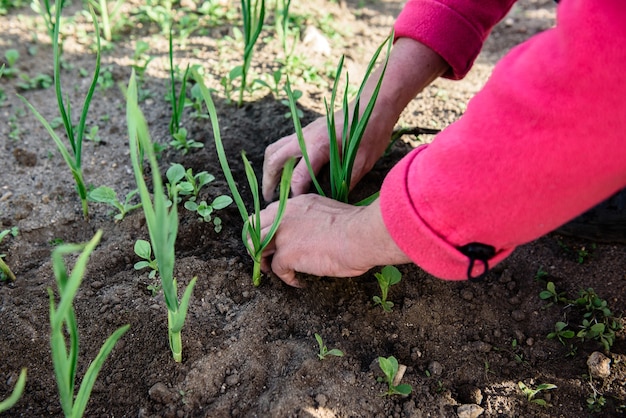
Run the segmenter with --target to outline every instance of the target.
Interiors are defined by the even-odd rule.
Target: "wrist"
[[[361,265],[355,266],[365,271],[377,266],[404,264],[412,262],[410,258],[399,248],[389,233],[384,223],[378,199],[367,206],[360,207],[357,215],[352,218],[352,222],[349,229],[350,236],[346,240],[353,248],[345,253],[349,256],[355,256],[355,258]]]

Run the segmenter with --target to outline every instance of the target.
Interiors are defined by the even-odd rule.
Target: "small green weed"
[[[385,266],[380,273],[375,273],[381,292],[381,297],[377,296],[372,297],[376,305],[380,304],[385,312],[391,312],[394,303],[387,300],[388,293],[390,286],[394,285],[400,282],[402,277],[400,272],[395,266]]]
[[[140,239],[135,242],[134,247],[134,251],[136,255],[137,255],[144,260],[134,263],[134,270],[141,270],[145,268],[150,268],[149,278],[154,278],[158,272],[158,264],[156,259],[152,258],[152,248],[150,242],[142,239]]]
[[[17,87],[22,90],[26,91],[31,90],[42,89],[46,89],[50,87],[53,83],[53,79],[50,75],[40,73],[32,77],[22,72],[19,76],[22,81],[17,83]]]
[[[170,143],[170,145],[179,151],[182,151],[183,155],[187,154],[190,150],[204,147],[204,144],[187,137],[188,133],[186,128],[179,128],[176,132],[172,134],[173,139]]]
[[[400,384],[396,382],[399,369],[399,365],[397,359],[393,356],[387,357],[389,358],[378,357],[379,366],[384,374],[384,380],[388,385],[388,389],[383,395],[398,395],[407,396],[411,393],[412,389],[411,385],[407,384]]]
[[[564,304],[566,308],[578,308],[577,313],[583,317],[579,324],[569,324],[562,321],[556,322],[554,331],[546,336],[550,339],[558,339],[563,345],[567,345],[566,341],[577,338],[582,342],[594,340],[602,344],[604,350],[609,351],[615,340],[616,332],[622,329],[621,321],[613,315],[607,301],[599,297],[592,288],[581,290],[577,299],[569,299],[564,292],[557,292],[553,282],[547,282],[547,289],[540,293],[540,298],[551,301],[548,305],[552,305],[555,301]],[[575,346],[570,343],[570,354],[576,353]]]
[[[15,49],[7,49],[4,55],[7,65],[2,72],[3,75],[7,77],[14,77],[18,74],[18,70],[15,66],[20,56],[19,51]]]
[[[135,195],[139,192],[137,188],[129,192],[126,196],[124,202],[118,200],[116,192],[111,188],[107,186],[101,186],[88,192],[88,199],[93,202],[104,203],[114,207],[120,212],[114,216],[115,221],[120,221],[131,211],[141,207],[141,203],[134,204],[130,203]]]
[[[518,386],[529,402],[545,407],[551,406],[545,399],[537,398],[537,395],[544,391],[555,389],[558,387],[553,384],[546,383],[540,384],[535,388],[528,386],[519,380]]]
[[[315,333],[314,335],[319,347],[319,352],[317,355],[320,360],[324,360],[326,357],[330,356],[343,357],[344,355],[343,351],[336,349],[331,349],[330,351],[324,343],[322,338],[319,334]]]
[[[233,201],[231,197],[226,195],[222,195],[215,198],[211,204],[209,204],[204,200],[199,203],[191,200],[186,201],[184,205],[185,208],[190,211],[195,212],[199,215],[201,220],[207,223],[213,222],[215,232],[219,233],[222,229],[222,221],[220,217],[216,216],[212,216],[215,210],[223,209],[230,205]]]
[[[171,199],[172,194],[170,189],[174,184],[177,188],[178,194],[180,196],[191,196],[189,200],[196,200],[202,187],[214,181],[215,177],[204,170],[194,175],[192,169],[190,168],[186,170],[181,164],[175,163],[170,166],[166,173],[166,176],[168,180],[168,190]]]

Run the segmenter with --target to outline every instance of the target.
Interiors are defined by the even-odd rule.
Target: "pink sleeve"
[[[408,0],[394,25],[395,34],[396,38],[407,37],[418,41],[426,45],[436,52],[450,65],[451,69],[445,76],[449,78],[458,79],[462,78],[470,69],[492,27],[505,16],[515,0]]]
[[[473,241],[494,246],[497,254],[490,261],[490,266],[502,260],[517,246],[546,234],[626,186],[626,19],[626,8],[621,0],[563,0],[557,9],[557,27],[532,38],[514,49],[497,65],[488,83],[470,102],[465,114],[436,137],[433,142],[410,153],[387,175],[381,193],[381,206],[385,223],[394,240],[413,261],[431,274],[446,279],[457,280],[467,278],[468,258],[457,249]],[[474,269],[473,275],[482,273],[483,265]]]

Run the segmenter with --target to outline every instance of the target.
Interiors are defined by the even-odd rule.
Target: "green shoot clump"
[[[374,302],[382,307],[385,312],[391,312],[394,303],[387,300],[389,287],[396,284],[401,281],[401,273],[395,266],[385,266],[380,273],[375,273],[381,292],[381,297],[377,296],[373,297]]]
[[[296,159],[290,159],[286,164],[281,177],[278,208],[275,218],[266,235],[262,237],[260,221],[260,198],[258,182],[253,169],[244,152],[242,152],[242,157],[248,182],[253,196],[254,212],[252,217],[248,212],[236,184],[226,156],[221,138],[216,110],[211,95],[202,78],[198,73],[194,71],[194,77],[201,90],[204,99],[211,119],[216,147],[222,169],[244,224],[242,230],[242,240],[253,260],[253,270],[252,279],[254,286],[259,286],[261,278],[261,262],[263,251],[270,243],[277,230],[285,210],[290,188],[291,178]]]
[[[83,278],[89,257],[99,242],[103,231],[98,231],[94,237],[86,244],[66,244],[56,247],[52,254],[52,263],[59,293],[59,302],[55,306],[55,297],[52,289],[48,289],[50,304],[50,340],[53,365],[63,411],[66,417],[82,417],[86,408],[96,378],[105,361],[117,342],[130,327],[126,325],[117,329],[104,343],[95,359],[91,363],[84,375],[78,392],[75,396],[75,386],[79,347],[77,321],[73,306],[73,302]],[[70,274],[64,264],[64,256],[80,251],[81,252]]]
[[[354,100],[354,108],[351,115],[348,97],[348,88],[345,89],[342,100],[343,126],[339,138],[335,116],[335,112],[338,90],[338,85],[343,68],[344,57],[342,56],[338,65],[332,90],[330,104],[325,100],[327,126],[330,144],[330,153],[329,157],[331,197],[336,200],[347,203],[349,194],[353,167],[359,147],[375,105],[386,69],[393,38],[392,33],[378,48],[370,61],[361,84]],[[318,193],[322,196],[326,195],[320,185],[311,166],[295,102],[294,94],[291,89],[289,79],[287,79],[285,90],[289,99],[290,111],[303,158],[308,168],[311,179]],[[369,100],[361,115],[361,98],[367,81],[382,50],[387,44],[387,54],[380,76]],[[348,79],[346,85],[350,84]],[[374,199],[367,199],[368,202]]]
[[[174,277],[175,245],[178,229],[178,218],[177,205],[171,203],[164,191],[163,183],[153,145],[149,135],[147,124],[137,102],[137,86],[134,72],[132,72],[127,91],[127,118],[132,165],[144,212],[152,246],[157,263],[166,305],[168,310],[168,329],[169,341],[174,360],[178,362],[182,362],[182,342],[181,333],[185,320],[191,295],[197,279],[193,278],[185,290],[180,300],[178,298],[178,290],[177,281]],[[143,176],[143,158],[140,158],[145,152],[152,172],[153,192],[153,202]],[[173,201],[176,202],[177,196],[176,188],[173,188]]]
[[[388,385],[388,389],[385,393],[385,395],[398,395],[407,396],[411,393],[412,389],[411,385],[407,384],[399,384],[398,380],[399,365],[397,359],[393,356],[387,357],[389,358],[378,357],[379,365],[384,375],[384,380]]]

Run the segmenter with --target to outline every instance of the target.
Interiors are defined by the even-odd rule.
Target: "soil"
[[[241,222],[235,206],[220,211],[224,227],[220,233],[188,211],[181,208],[175,272],[181,286],[198,277],[183,332],[183,362],[174,363],[168,347],[166,310],[162,293],[152,294],[148,271],[135,271],[134,241],[149,238],[142,211],[134,211],[118,223],[104,204],[90,203],[90,219],[83,219],[73,180],[52,139],[15,94],[20,93],[50,120],[58,116],[54,88],[21,90],[19,77],[0,79],[6,97],[0,108],[0,144],[5,155],[0,166],[0,230],[18,226],[18,235],[4,237],[0,251],[18,279],[0,284],[0,400],[9,396],[21,368],[29,369],[24,397],[5,416],[62,416],[50,355],[47,288],[57,289],[49,258],[56,242],[86,242],[101,228],[104,237],[92,256],[75,304],[80,334],[79,380],[109,334],[126,323],[131,326],[107,359],[92,392],[86,415],[96,417],[427,417],[467,416],[468,405],[483,408],[483,417],[577,417],[593,415],[586,402],[595,390],[607,400],[596,416],[620,416],[626,403],[625,374],[626,344],[621,330],[606,357],[612,359],[610,376],[590,378],[586,361],[593,351],[604,351],[596,340],[577,344],[576,355],[558,341],[545,338],[557,322],[577,319],[573,309],[539,299],[549,280],[571,297],[591,286],[619,317],[626,301],[626,249],[623,245],[593,242],[552,234],[517,249],[511,257],[492,270],[482,282],[445,282],[430,276],[413,265],[399,266],[403,279],[390,290],[393,312],[385,313],[371,301],[379,292],[374,270],[360,277],[341,279],[302,276],[308,287],[292,289],[274,277],[266,277],[257,289],[251,283],[252,264],[240,240]],[[226,100],[218,79],[241,62],[241,45],[227,37],[234,34],[233,24],[222,23],[190,36],[184,46],[176,42],[175,60],[179,65],[202,64],[215,94],[222,134],[236,177],[249,197],[238,152],[245,150],[260,177],[264,147],[294,130],[281,99],[260,88],[239,108]],[[301,42],[295,49],[320,68],[317,79],[302,72],[291,80],[304,93],[300,101],[306,124],[323,114],[323,97],[329,97],[328,73],[345,53],[352,80],[359,77],[376,46],[384,39],[403,4],[394,0],[333,2],[310,0],[292,7],[311,25],[319,27],[330,40],[331,50],[326,56]],[[497,60],[516,44],[554,25],[555,7],[551,0],[521,0],[493,31],[470,74],[462,81],[437,80],[411,103],[397,125],[442,129],[462,115],[467,102],[485,82]],[[128,151],[123,92],[115,86],[96,90],[87,125],[99,127],[100,142],[86,141],[83,152],[84,175],[88,184],[112,186],[121,197],[135,188]],[[155,143],[168,144],[171,109],[164,99],[168,88],[167,39],[153,23],[127,28],[103,56],[103,68],[109,69],[114,83],[127,84],[137,40],[149,42],[152,59],[141,86],[152,95],[141,102]],[[0,50],[18,49],[17,70],[27,75],[52,74],[52,51],[41,20],[27,6],[0,17]],[[228,192],[215,153],[209,121],[192,117],[192,108],[186,108],[182,123],[204,147],[184,154],[170,147],[161,154],[163,171],[173,162],[217,176],[200,194],[205,201]],[[63,86],[77,116],[90,80],[80,70],[93,71],[95,56],[81,30],[92,30],[81,14],[64,27]],[[388,169],[417,143],[429,140],[428,136],[398,142],[354,191],[354,200],[378,188]],[[401,381],[413,386],[410,396],[386,396],[376,358],[394,356],[407,367]],[[283,52],[268,25],[253,59],[253,72],[267,75]],[[558,388],[537,394],[551,405],[544,407],[528,401],[518,387],[518,381],[534,388],[541,383],[555,384]],[[328,347],[341,349],[346,355],[319,360],[315,332],[321,335]],[[77,12],[80,5],[72,5],[67,16]]]

